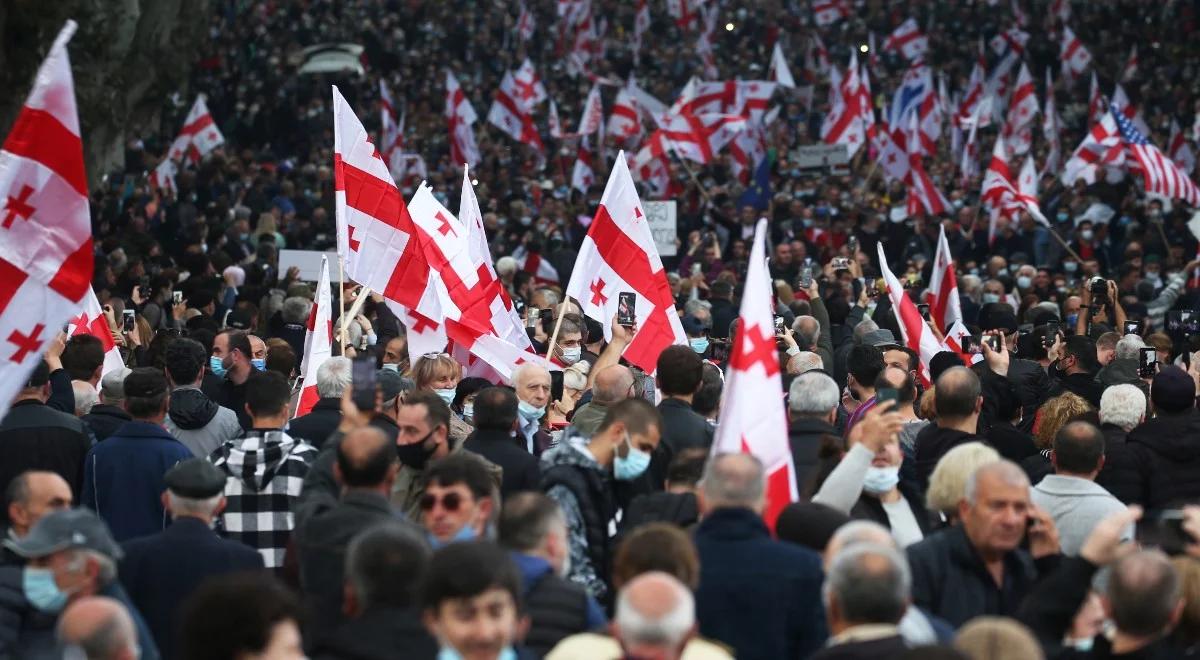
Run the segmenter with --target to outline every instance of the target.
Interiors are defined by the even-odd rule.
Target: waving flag
[[[1053,83],[1049,67],[1047,67],[1046,76],[1046,94],[1042,124],[1042,131],[1047,147],[1047,153],[1042,172],[1058,172],[1061,162],[1061,134],[1062,119],[1057,115]]]
[[[818,26],[825,27],[850,16],[851,12],[846,0],[811,0],[811,8],[813,13],[814,21]]]
[[[1061,179],[1064,185],[1070,186],[1079,178],[1090,184],[1095,182],[1100,167],[1123,167],[1125,159],[1125,152],[1118,129],[1112,114],[1106,112],[1101,121],[1093,125],[1084,139],[1064,166]]]
[[[620,141],[641,135],[642,131],[641,115],[637,101],[627,85],[619,90],[608,121],[607,133]]]
[[[1097,75],[1094,70],[1091,76],[1091,80],[1089,90],[1089,106],[1088,115],[1089,125],[1093,125],[1102,121],[1108,113],[1107,108],[1108,104],[1104,98],[1100,89]]]
[[[589,144],[589,136],[585,135],[581,139],[578,147],[576,159],[573,166],[571,181],[572,188],[586,195],[594,182],[594,172],[592,166],[592,153]]]
[[[966,129],[971,122],[980,121],[984,127],[990,122],[991,112],[978,112],[985,99],[986,65],[981,51],[980,56],[973,67],[962,100],[959,105],[953,119],[954,124],[960,128]]]
[[[529,41],[533,37],[536,24],[535,18],[532,13],[524,2],[519,3],[519,13],[516,25],[516,29],[519,39],[523,42]]]
[[[93,245],[87,179],[67,45],[76,29],[76,22],[66,21],[39,69],[31,92],[0,149],[0,417],[6,413],[14,396],[24,387],[32,370],[39,364],[45,346],[71,317],[78,315],[80,304],[89,291],[93,273]]]
[[[863,99],[856,53],[852,51],[849,65],[846,71],[846,76],[843,80],[835,70],[831,70],[830,102],[831,106],[822,123],[820,133],[822,140],[828,144],[841,144],[845,146],[849,155],[853,156],[866,140],[866,128],[863,122],[863,112],[859,109]]]
[[[685,344],[687,340],[679,320],[664,268],[658,254],[623,152],[619,152],[615,161],[598,208],[579,253],[565,294],[578,300],[584,314],[596,320],[605,328],[605,339],[611,339],[611,322],[617,311],[619,294],[625,291],[636,294],[637,333],[622,355],[626,360],[648,372],[655,372],[658,356],[665,347],[674,344]]]
[[[403,156],[403,145],[404,119],[398,117],[394,100],[385,80],[382,77],[379,81],[381,106],[381,131],[380,138],[382,145],[380,153],[388,167],[395,181],[402,181],[404,177],[405,163]]]
[[[95,337],[100,341],[104,351],[104,358],[101,371],[101,377],[125,366],[119,349],[114,342],[111,329],[106,317],[93,289],[89,287],[78,316],[73,317],[68,321],[67,332],[68,337],[85,334]]]
[[[773,48],[768,77],[776,82],[782,87],[795,88],[796,84],[782,50],[781,43],[777,40]]]
[[[1083,73],[1093,60],[1091,54],[1070,28],[1064,24],[1061,45],[1060,56],[1063,74],[1073,78]]]
[[[1184,171],[1147,139],[1114,104],[1110,108],[1119,131],[1120,138],[1126,146],[1129,153],[1140,165],[1145,192],[1158,194],[1174,199],[1181,199],[1193,206],[1200,206],[1200,190]]]
[[[1182,171],[1189,174],[1194,170],[1196,161],[1195,157],[1177,121],[1172,117],[1170,136],[1168,140],[1168,153],[1172,161],[1180,167]]]
[[[772,529],[782,509],[799,498],[789,441],[782,392],[781,371],[776,343],[773,319],[771,278],[767,271],[765,242],[768,231],[765,218],[757,222],[740,311],[737,331],[734,336],[725,383],[726,394],[712,449],[714,455],[726,453],[749,453],[759,459],[765,468],[766,484],[766,506],[763,512],[764,522]]]
[[[446,70],[446,101],[445,114],[448,124],[451,161],[456,164],[463,163],[473,166],[478,163],[480,156],[474,134],[473,125],[477,119],[477,114],[467,98],[453,73]]]
[[[939,236],[926,301],[930,306],[930,318],[943,331],[962,321],[962,315],[953,257],[950,251],[945,233],[945,228],[942,224],[939,228]]]
[[[1139,63],[1137,52],[1137,45],[1135,42],[1131,47],[1130,53],[1120,76],[1120,82],[1130,82],[1137,74]]]
[[[915,304],[906,294],[905,290],[888,266],[882,242],[877,244],[877,254],[881,273],[886,283],[888,295],[905,344],[918,355],[920,364],[917,376],[926,388],[931,384],[929,360],[941,350],[941,344],[937,339],[932,330],[923,319]]]
[[[522,97],[523,92],[519,89],[511,72],[506,72],[500,87],[497,91],[487,117],[488,122],[499,128],[516,141],[527,145],[540,152],[544,152],[544,146],[532,118],[531,104]]]
[[[1034,82],[1026,65],[1022,63],[1019,72],[1016,85],[1011,98],[1004,126],[1004,136],[1009,142],[1012,155],[1017,156],[1028,153],[1032,145],[1032,128],[1034,117],[1039,111]]]
[[[294,416],[298,417],[309,413],[320,398],[317,388],[317,371],[332,355],[333,321],[331,292],[328,259],[323,254],[321,268],[317,284],[315,300],[308,317],[303,356],[300,368],[303,383]]]
[[[184,158],[196,163],[225,142],[223,135],[216,125],[203,97],[199,95],[185,120],[184,125],[168,152],[169,158],[177,160]]]
[[[929,50],[929,39],[920,29],[915,18],[909,18],[900,25],[888,36],[883,45],[883,50],[899,51],[904,57],[911,61],[921,59]]]

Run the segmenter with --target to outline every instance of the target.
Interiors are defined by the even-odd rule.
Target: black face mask
[[[397,456],[402,465],[407,466],[418,471],[424,469],[430,458],[437,448],[436,443],[430,448],[425,448],[425,443],[432,435],[432,431],[417,442],[405,445],[397,445],[396,450]]]

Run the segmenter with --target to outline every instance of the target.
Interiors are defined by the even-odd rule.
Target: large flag
[[[539,152],[544,151],[544,146],[533,120],[531,112],[532,104],[521,97],[521,93],[511,72],[506,72],[500,87],[497,91],[487,116],[488,122],[496,126],[516,141],[526,144]]]
[[[168,152],[168,158],[173,159],[186,158],[193,162],[198,162],[203,158],[225,142],[223,135],[216,125],[203,97],[198,96],[188,115],[182,128]]]
[[[76,30],[76,23],[68,20],[52,45],[35,78],[31,92],[0,149],[0,418],[6,413],[14,396],[26,385],[31,371],[40,363],[44,347],[80,309],[93,277],[93,248],[87,179],[67,44]]]
[[[473,125],[477,118],[476,112],[467,98],[453,73],[447,69],[446,74],[446,99],[445,114],[448,125],[451,161],[455,163],[466,163],[472,166],[478,163],[480,156],[474,134]]]
[[[1105,113],[1099,122],[1093,125],[1084,139],[1064,166],[1061,178],[1064,185],[1071,186],[1077,179],[1082,179],[1089,184],[1095,183],[1100,167],[1123,167],[1125,158],[1124,149],[1114,117],[1111,113]]]
[[[580,250],[565,293],[578,301],[584,314],[598,321],[604,329],[606,339],[611,339],[611,323],[617,311],[620,293],[634,293],[636,297],[635,313],[638,329],[623,355],[626,360],[648,372],[655,372],[658,355],[670,344],[685,344],[687,340],[680,323],[668,282],[639,198],[622,150],[615,161],[598,208]]]
[[[1146,138],[1120,110],[1113,104],[1111,110],[1119,131],[1119,135],[1131,157],[1139,163],[1145,191],[1161,195],[1174,199],[1182,199],[1192,206],[1200,206],[1200,190],[1185,172]]]
[[[1070,78],[1076,77],[1084,72],[1092,61],[1092,57],[1087,49],[1070,28],[1064,25],[1061,44],[1060,57],[1063,74]]]
[[[828,144],[841,144],[845,146],[849,155],[853,156],[866,140],[866,127],[863,120],[865,115],[860,108],[863,98],[856,52],[852,51],[845,78],[840,78],[832,68],[830,93],[831,107],[822,124],[820,133],[822,140]]]
[[[944,225],[939,227],[939,236],[926,300],[930,307],[930,316],[935,325],[944,332],[956,323],[961,323],[962,315],[953,257],[949,248]]]
[[[781,43],[777,40],[773,48],[768,77],[783,87],[792,88],[796,87],[795,81],[793,77],[782,50]]]
[[[87,293],[82,303],[82,308],[77,316],[71,318],[68,322],[66,332],[69,337],[86,334],[97,338],[101,343],[104,350],[104,358],[101,371],[101,377],[125,366],[119,349],[114,342],[111,328],[93,289],[89,286]]]
[[[918,373],[919,378],[926,387],[931,384],[929,362],[933,356],[942,350],[941,345],[932,330],[925,322],[915,304],[906,294],[905,290],[888,266],[882,242],[876,246],[880,270],[886,283],[888,295],[905,344],[918,355],[920,363]]]
[[[1190,173],[1194,170],[1196,161],[1195,156],[1176,119],[1172,118],[1170,135],[1168,141],[1168,156],[1186,173]]]
[[[883,45],[883,51],[894,50],[898,51],[906,58],[911,61],[921,59],[929,48],[929,39],[921,30],[915,18],[909,18],[900,25],[888,36]]]
[[[332,356],[333,320],[329,270],[327,257],[322,256],[322,263],[317,285],[315,300],[308,318],[304,349],[300,370],[303,384],[294,416],[298,417],[309,413],[320,398],[317,388],[317,372],[321,365]]]
[[[513,75],[518,100],[526,111],[530,111],[548,98],[547,92],[531,61],[527,57],[519,69]]]
[[[1049,67],[1047,67],[1046,75],[1045,102],[1043,110],[1042,131],[1047,147],[1047,153],[1042,172],[1057,172],[1061,163],[1061,134],[1062,119],[1057,115],[1053,83]]]
[[[764,464],[766,480],[766,506],[763,512],[764,522],[772,529],[781,510],[799,498],[791,452],[787,435],[780,366],[774,328],[771,279],[766,266],[766,247],[767,221],[761,218],[757,223],[741,305],[738,326],[730,353],[721,418],[714,437],[712,453],[750,453]]]

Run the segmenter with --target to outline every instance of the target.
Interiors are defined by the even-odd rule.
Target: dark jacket
[[[17,475],[28,470],[43,470],[55,472],[70,484],[75,500],[79,501],[82,492],[84,460],[91,443],[84,423],[72,415],[57,411],[36,400],[25,400],[14,403],[0,425],[0,482],[6,486]],[[8,522],[7,505],[0,512],[0,521]]]
[[[217,394],[213,399],[222,406],[234,411],[243,430],[250,430],[252,426],[252,421],[245,407],[246,382],[239,385],[235,384],[227,378],[222,381]]]
[[[1021,429],[1028,432],[1032,428],[1032,424],[1037,408],[1044,403],[1049,396],[1052,389],[1052,382],[1041,365],[1034,361],[1015,357],[1010,359],[1010,363],[1006,378],[1013,386],[1023,410],[1025,422],[1021,423]],[[984,372],[991,372],[985,362],[981,361],[972,367],[976,374],[985,377]]]
[[[970,543],[961,525],[944,529],[907,548],[907,553],[912,574],[912,602],[926,612],[944,619],[957,629],[974,616],[1014,616],[1024,597],[1032,590],[1040,568],[1047,569],[1052,567],[1057,556],[1036,563],[1028,553],[1019,549],[1005,555],[1004,585],[999,589],[987,568]]]
[[[700,561],[700,584],[696,591],[696,614],[702,636],[730,645],[739,660],[767,660],[807,658],[824,644],[828,634],[821,597],[822,571],[820,556],[805,548],[772,539],[760,516],[746,508],[722,508],[709,513],[695,530],[694,538]]]
[[[121,426],[125,423],[133,419],[126,411],[119,407],[106,404],[95,404],[89,413],[81,417],[82,420],[89,429],[97,442],[107,439]]]
[[[312,511],[296,526],[292,539],[299,560],[301,589],[305,596],[317,636],[332,630],[343,622],[342,609],[345,553],[350,540],[357,534],[377,523],[404,518],[393,510],[387,497],[378,493],[355,489],[346,491],[339,501],[322,510]]]
[[[1025,458],[1020,463],[1021,468],[1024,470],[1029,479],[1031,485],[1036,486],[1046,476],[1054,473],[1054,468],[1050,458],[1051,450],[1047,449]]]
[[[795,469],[797,492],[802,493],[808,492],[810,483],[818,473],[821,462],[820,453],[824,438],[831,437],[840,447],[843,443],[840,435],[834,427],[823,420],[805,417],[793,417],[789,426],[789,442]]]
[[[812,656],[812,660],[887,660],[898,657],[905,653],[909,647],[898,634],[886,637],[861,641],[853,641],[824,648]]]
[[[666,398],[657,406],[663,422],[660,442],[653,453],[649,470],[651,482],[654,489],[658,490],[664,487],[668,466],[676,454],[685,449],[697,447],[706,449],[712,446],[714,430],[703,417],[694,411],[687,402],[673,398]]]
[[[640,526],[653,522],[665,522],[687,529],[695,525],[699,519],[698,501],[694,493],[655,492],[642,494],[634,497],[629,506],[624,510],[620,526],[621,533],[626,533]]]
[[[543,558],[514,553],[512,557],[522,576],[522,598],[525,614],[531,618],[531,626],[524,640],[525,647],[542,657],[563,639],[571,635],[604,627],[606,621],[599,607],[582,586],[555,575],[550,564]]]
[[[1038,450],[1031,435],[1014,426],[1009,422],[1001,422],[993,424],[987,433],[987,441],[993,447],[1007,460],[1019,463],[1028,457],[1037,454]]]
[[[712,326],[710,333],[713,338],[726,339],[729,335],[729,327],[733,321],[738,317],[739,309],[730,300],[724,299],[710,298]]]
[[[1073,393],[1088,401],[1094,408],[1099,409],[1100,401],[1105,386],[1097,380],[1094,374],[1084,372],[1071,374],[1066,374],[1058,370],[1056,365],[1051,364],[1048,371],[1055,379],[1057,386],[1051,393],[1052,396],[1067,392]]]
[[[463,448],[479,455],[502,468],[501,494],[503,499],[516,492],[540,490],[541,474],[537,458],[526,451],[522,438],[515,437],[512,433],[485,429],[476,429],[465,441]]]
[[[921,492],[927,491],[929,478],[941,457],[950,450],[959,445],[983,439],[975,435],[951,428],[943,428],[934,423],[921,430],[916,437],[915,443],[917,476]]]
[[[913,515],[923,535],[927,536],[930,532],[930,515],[924,504],[923,492],[917,490],[916,486],[902,480],[898,485],[898,489]],[[880,499],[864,492],[851,509],[850,514],[852,518],[871,520],[890,530],[890,522],[887,514]]]
[[[593,597],[602,602],[609,602],[608,580],[611,568],[611,545],[608,530],[617,508],[612,476],[607,468],[598,464],[592,456],[570,442],[563,442],[545,453],[541,458],[542,490],[562,508],[568,525],[570,552],[570,579],[585,586]]]
[[[1111,424],[1102,424],[1101,429],[1105,438],[1105,463],[1095,481],[1125,504],[1145,502],[1145,493],[1139,472],[1135,451],[1127,441],[1127,432],[1121,427]]]
[[[243,544],[221,538],[200,519],[184,515],[175,519],[173,523],[160,533],[131,540],[124,544],[125,555],[119,565],[118,575],[132,601],[143,615],[164,657],[175,658],[175,635],[181,622],[177,618],[181,606],[202,582],[210,577],[238,571],[262,570],[263,564],[260,554]]]
[[[302,438],[320,450],[328,438],[337,428],[341,421],[341,397],[325,397],[319,399],[308,414],[296,418],[290,421],[287,428],[288,434],[295,438]]]
[[[1132,384],[1138,386],[1145,394],[1149,394],[1147,384],[1139,374],[1139,358],[1116,358],[1098,372],[1096,379],[1105,388],[1120,384]]]
[[[381,606],[371,608],[354,618],[346,621],[325,637],[317,640],[311,656],[316,660],[374,660],[393,656],[402,649],[404,658],[414,660],[435,660],[438,654],[438,644],[421,622],[421,612],[415,607],[405,608]]]
[[[1200,412],[1190,409],[1181,414],[1163,415],[1149,419],[1128,432],[1126,440],[1142,484],[1143,500],[1138,503],[1153,511],[1178,505],[1182,501],[1194,502],[1200,498]]]
[[[161,494],[165,489],[162,476],[175,464],[192,457],[191,451],[157,424],[134,420],[126,423],[105,441],[94,446],[87,454],[82,504],[95,511],[108,525],[115,540],[119,542],[162,531],[169,522],[161,501]]]

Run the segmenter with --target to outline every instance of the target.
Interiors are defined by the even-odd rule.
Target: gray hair
[[[219,494],[209,498],[200,499],[182,496],[167,489],[168,505],[173,516],[187,515],[207,517],[213,516],[224,495]]]
[[[512,372],[511,381],[514,387],[518,386],[526,377],[535,372],[544,373],[549,373],[546,369],[538,364],[530,362],[525,362],[520,365]]]
[[[790,411],[795,415],[812,416],[826,416],[839,405],[840,393],[836,383],[831,377],[824,373],[816,371],[808,371],[796,377],[790,385],[788,398]]]
[[[807,315],[800,315],[793,322],[792,329],[796,336],[797,343],[801,349],[807,349],[816,345],[820,337],[820,327],[819,323],[815,317]]]
[[[981,288],[983,283],[981,278],[977,275],[971,274],[963,274],[958,280],[958,284],[965,294],[972,295],[977,294]]]
[[[1145,394],[1134,384],[1121,384],[1108,387],[1104,390],[1100,402],[1099,417],[1102,424],[1113,424],[1127,431],[1140,424],[1147,410],[1147,403]]]
[[[103,659],[115,657],[122,651],[134,651],[137,647],[137,632],[131,616],[125,606],[118,600],[104,596],[91,596],[81,600],[103,601],[109,604],[107,615],[88,630],[86,636],[75,638],[68,633],[70,619],[66,616],[60,616],[56,629],[57,640],[64,648],[64,657],[81,657],[91,659]]]
[[[560,300],[558,295],[554,290],[547,288],[541,288],[537,290],[542,294],[547,306],[553,307],[559,304]]]
[[[99,566],[97,581],[99,585],[106,585],[111,583],[117,578],[117,565],[113,558],[93,550],[82,548],[74,548],[67,550],[67,558],[68,570],[77,571],[82,570],[87,558],[93,559]]]
[[[978,492],[978,484],[981,478],[986,475],[995,476],[1008,485],[1028,488],[1030,484],[1027,475],[1021,467],[1009,460],[1003,459],[983,464],[974,470],[967,478],[964,489],[964,497],[970,505],[974,506],[977,502]]]
[[[688,300],[684,306],[684,311],[685,315],[689,315],[696,316],[699,311],[707,312],[711,310],[711,303],[705,300],[695,299],[697,300]]]
[[[75,415],[80,417],[89,413],[94,406],[99,402],[99,396],[97,390],[88,381],[72,380],[72,386],[74,397],[74,405]]]
[[[1139,357],[1140,349],[1146,347],[1144,340],[1139,335],[1128,334],[1121,337],[1116,344],[1115,355],[1116,359],[1133,359]]]
[[[638,576],[629,582],[619,593],[616,604],[615,621],[621,642],[627,646],[650,645],[674,648],[680,645],[695,626],[695,606],[693,594],[678,579],[664,572],[651,571]],[[665,612],[643,613],[634,603],[635,599],[630,592],[649,589],[664,590],[670,593],[673,606]]]
[[[757,506],[763,500],[765,489],[764,467],[760,460],[751,454],[741,453],[724,453],[713,456],[706,465],[703,477],[700,483],[705,499],[715,508],[724,506],[749,508]]]
[[[518,267],[516,260],[510,256],[503,256],[495,263],[495,269],[498,275],[503,277],[514,274]]]
[[[903,616],[909,600],[912,580],[908,563],[895,548],[869,543],[860,543],[843,550],[832,561],[823,588],[826,602],[835,597],[843,618],[848,623],[898,623]]]
[[[318,367],[316,375],[316,383],[318,395],[323,398],[332,398],[341,396],[352,381],[352,360],[343,356],[335,356],[327,359]]]
[[[855,326],[852,334],[854,343],[861,344],[864,337],[867,333],[873,332],[879,329],[879,327],[877,323],[870,319],[864,319]]]
[[[930,477],[926,497],[927,508],[933,511],[944,513],[951,513],[955,511],[965,492],[967,479],[979,466],[1001,460],[999,453],[992,447],[976,441],[961,444],[951,449],[939,459]]]
[[[787,365],[788,372],[797,375],[803,374],[811,371],[824,369],[824,364],[822,358],[816,353],[809,351],[802,351],[792,356],[788,361]]]
[[[836,547],[844,551],[854,545],[863,544],[883,545],[894,548],[895,542],[890,531],[880,524],[873,521],[859,519],[848,522],[839,527],[830,538],[827,547]]]
[[[291,324],[305,324],[311,312],[312,301],[307,298],[300,296],[293,296],[284,299],[281,310],[281,315],[283,322]]]

